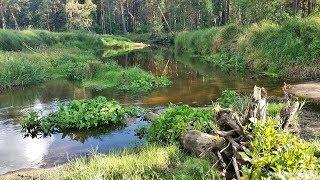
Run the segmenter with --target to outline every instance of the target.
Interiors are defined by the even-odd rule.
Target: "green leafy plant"
[[[187,105],[177,106],[171,105],[164,114],[161,115],[151,124],[147,134],[149,140],[153,142],[172,143],[178,142],[182,134],[191,129],[199,130],[205,132],[210,131],[215,125],[215,119],[213,116],[211,109],[201,109],[193,108]]]
[[[66,105],[63,103],[59,103],[59,107],[57,111],[49,114],[48,116],[43,117],[39,117],[36,112],[31,112],[28,118],[25,119],[22,123],[23,128],[29,133],[34,134],[38,132],[44,133],[45,135],[55,131],[54,130],[60,131],[71,130],[79,130],[86,129],[95,128],[103,126],[112,126],[123,125],[126,117],[139,115],[137,114],[141,112],[136,108],[126,108],[122,106],[116,101],[109,101],[103,97],[98,97],[98,98],[86,100],[74,100]]]

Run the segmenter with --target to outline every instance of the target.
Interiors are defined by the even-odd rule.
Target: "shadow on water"
[[[235,75],[226,75],[222,73],[212,65],[208,63],[204,63],[197,57],[176,57],[171,48],[155,48],[148,48],[116,58],[117,62],[124,67],[138,66],[159,76],[164,75],[169,77],[174,83],[171,87],[160,89],[149,94],[133,97],[124,93],[120,93],[108,90],[104,91],[93,91],[89,89],[82,88],[80,84],[63,81],[55,81],[36,86],[27,87],[22,89],[15,89],[0,93],[0,174],[23,168],[50,166],[66,162],[70,159],[84,155],[95,149],[99,152],[103,153],[122,149],[143,143],[144,141],[135,135],[135,130],[147,123],[138,119],[132,123],[124,127],[99,129],[85,132],[68,132],[52,134],[44,138],[24,138],[19,121],[29,110],[48,112],[53,112],[56,108],[55,99],[66,100],[91,98],[102,95],[110,99],[115,99],[125,104],[135,104],[148,107],[155,106],[162,106],[171,103],[177,104],[182,103],[196,106],[207,105],[219,97],[220,93],[226,89],[230,89],[235,90],[241,93],[250,93],[255,85],[264,86],[268,91],[269,95],[282,96],[282,81],[265,78],[245,78]],[[308,108],[319,111],[319,105],[309,105]],[[107,58],[103,61],[109,61]]]

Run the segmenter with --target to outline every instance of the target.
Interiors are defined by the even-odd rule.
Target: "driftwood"
[[[225,139],[224,138],[217,135],[212,135],[200,132],[201,131],[191,130],[186,133],[182,138],[182,142],[181,142],[184,149],[190,153],[194,154],[199,157],[202,157],[212,150],[223,149],[226,145],[227,144]]]
[[[208,156],[215,160],[215,165],[220,168],[223,179],[228,179],[235,178],[239,180],[241,178],[241,174],[240,170],[242,166],[251,164],[241,157],[240,153],[247,153],[251,139],[250,130],[246,132],[243,127],[248,124],[256,124],[259,120],[263,124],[265,124],[267,119],[267,94],[264,88],[254,87],[254,91],[253,96],[244,116],[242,117],[230,109],[223,109],[215,106],[214,111],[216,113],[217,123],[219,130],[214,132],[214,134],[208,134],[193,130],[189,131],[184,135],[182,137],[182,146],[186,151],[201,157]],[[285,96],[284,101],[285,105],[281,113],[282,125],[281,127],[283,130],[292,129],[291,125],[292,121],[296,116],[302,105],[297,101],[292,102],[291,97],[292,97],[288,92],[285,84],[284,90]]]

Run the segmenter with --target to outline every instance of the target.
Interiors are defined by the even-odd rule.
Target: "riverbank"
[[[69,32],[57,33],[40,30],[26,30],[22,31],[6,30],[0,30],[0,89],[7,89],[19,86],[25,86],[34,85],[53,80],[62,79],[81,82],[85,80],[89,81],[95,74],[95,70],[102,66],[115,66],[109,65],[103,65],[99,62],[101,57],[110,62],[113,57],[125,54],[135,50],[144,48],[148,46],[147,44],[133,42],[126,38],[109,35],[99,35],[86,32]],[[139,84],[144,83],[144,87],[150,90],[155,89],[156,86],[153,87],[155,76],[140,69],[140,71],[135,73],[130,73],[135,76],[136,87],[132,87],[138,92]],[[113,80],[113,88],[117,89],[121,79]],[[133,71],[119,67],[117,69],[128,73]],[[100,85],[109,87],[110,83],[105,84]],[[114,69],[108,68],[114,72]],[[128,87],[126,85],[122,88]]]
[[[273,77],[284,77],[292,79],[301,79],[318,78],[320,73],[319,69],[320,27],[318,17],[310,17],[304,19],[298,18],[294,18],[278,23],[270,22],[266,21],[255,24],[243,26],[243,25],[232,24],[221,27],[215,27],[208,29],[182,33],[177,36],[175,42],[175,47],[178,54],[186,54],[204,56],[203,60],[214,64],[226,73],[237,74],[252,74],[265,75]]]

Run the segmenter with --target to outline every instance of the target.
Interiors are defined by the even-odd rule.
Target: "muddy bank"
[[[307,99],[320,100],[320,82],[308,82],[310,83],[305,83],[301,84],[291,85],[289,89],[290,93],[294,94],[296,96],[301,97]]]

